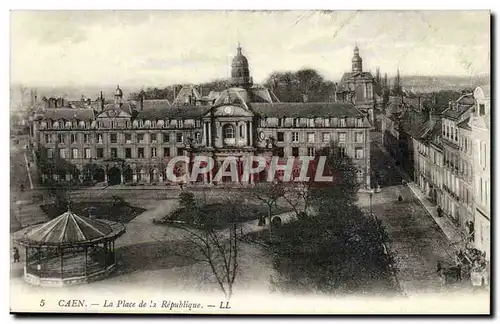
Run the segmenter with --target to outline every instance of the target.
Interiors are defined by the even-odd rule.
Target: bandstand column
[[[61,264],[61,278],[63,278],[64,277],[63,272],[63,248],[60,248],[60,252]]]
[[[85,246],[85,260],[84,271],[86,277],[87,275],[87,266],[88,252],[88,248],[89,247]]]
[[[37,250],[37,271],[39,272],[41,270],[41,266],[40,262],[41,256],[41,248],[40,246]],[[39,273],[37,274],[40,275]]]
[[[108,242],[104,242],[104,246],[105,256],[104,268],[106,269],[108,265]]]

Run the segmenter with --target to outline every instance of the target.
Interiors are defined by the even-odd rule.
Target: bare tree
[[[216,280],[220,289],[227,299],[232,298],[234,283],[239,270],[238,265],[238,245],[239,241],[237,228],[236,224],[232,224],[229,228],[218,231],[211,227],[205,227],[201,229],[195,229],[187,226],[177,225],[176,227],[185,231],[185,239],[195,248],[189,252],[181,254],[183,256],[199,262],[203,262],[209,265],[210,269]]]
[[[228,208],[223,208],[217,211],[208,217],[201,215],[198,209],[191,212],[198,214],[193,217],[198,220],[193,224],[171,224],[184,232],[184,239],[190,246],[184,251],[171,251],[176,255],[207,264],[211,272],[214,276],[221,291],[228,300],[232,297],[234,284],[239,270],[239,244],[241,231],[237,231],[237,224],[239,221],[239,209],[233,205],[228,205]],[[226,218],[227,216],[231,216],[234,221],[226,228],[218,229],[219,220]],[[230,215],[224,215],[226,213]]]
[[[308,181],[306,182],[298,182],[291,184],[284,189],[282,197],[293,210],[298,218],[306,216],[312,202],[311,191],[312,182]]]

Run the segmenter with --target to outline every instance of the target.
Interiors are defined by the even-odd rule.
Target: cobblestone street
[[[429,214],[421,203],[413,194],[409,188],[401,183],[402,177],[388,155],[374,142],[372,146],[372,166],[385,166],[384,174],[387,178],[387,186],[382,186],[382,191],[373,195],[372,208],[374,215],[382,221],[382,225],[386,227],[391,241],[388,245],[390,253],[394,256],[398,270],[397,277],[403,292],[409,296],[422,293],[434,293],[443,291],[444,287],[436,271],[436,264],[438,260],[449,262],[453,260],[454,249],[452,244],[447,238],[439,226]],[[361,194],[359,203],[365,208],[369,208],[370,204],[369,194]],[[398,195],[403,196],[403,202],[398,202]],[[469,283],[463,282],[464,287]]]

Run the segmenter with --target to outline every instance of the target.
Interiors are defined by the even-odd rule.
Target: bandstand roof
[[[79,216],[69,210],[57,217],[33,229],[25,234],[24,237],[19,239],[20,243],[27,245],[49,245],[53,246],[70,245],[79,245],[97,243],[118,237],[125,232],[125,228],[121,223],[92,219],[87,217]]]

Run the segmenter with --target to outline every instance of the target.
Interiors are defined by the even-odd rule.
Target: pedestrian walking
[[[438,217],[442,217],[443,215],[443,211],[440,205],[438,205],[437,210]]]
[[[403,200],[403,198],[400,194],[398,197],[398,202],[402,202]]]
[[[13,261],[14,263],[19,262],[20,262],[20,256],[19,251],[17,247],[14,247],[13,250],[13,255],[14,261]]]
[[[24,188],[24,184],[20,184],[20,191],[23,192],[24,192],[25,186]]]

